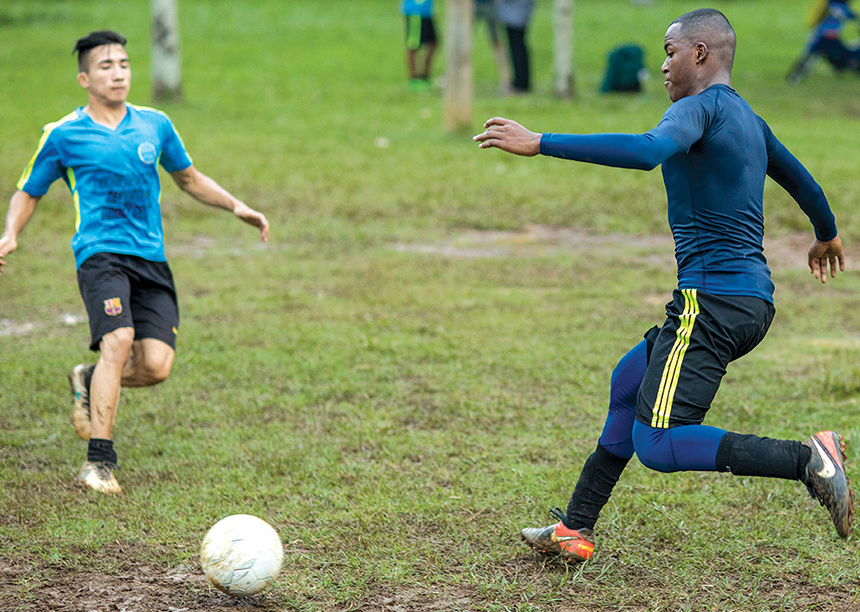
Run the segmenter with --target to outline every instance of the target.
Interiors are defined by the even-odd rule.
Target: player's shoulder
[[[684,99],[689,100],[688,104],[700,106],[710,115],[717,116],[728,115],[734,117],[755,115],[753,110],[745,99],[732,87],[722,84],[718,84],[710,87],[697,95]]]
[[[672,103],[666,110],[663,116],[664,120],[673,120],[678,121],[687,118],[697,117],[707,113],[708,110],[714,106],[713,98],[706,89],[706,91],[695,95],[691,95],[680,98]]]
[[[57,120],[46,124],[43,127],[43,132],[47,133],[51,133],[55,131],[60,130],[65,126],[69,126],[81,121],[85,118],[83,111],[79,108]]]
[[[726,85],[718,84],[709,87],[700,93],[683,97],[674,102],[664,113],[663,121],[680,124],[701,126],[705,132],[727,122],[747,121],[743,118],[753,114],[748,104],[735,90]]]
[[[730,86],[720,83],[709,87],[697,96],[703,103],[718,105],[736,105],[738,104],[745,105],[746,103],[737,91]]]
[[[769,125],[766,120],[757,114],[753,113],[754,118],[763,136],[768,147],[772,146],[772,144],[776,141],[776,137],[773,133]]]
[[[720,85],[713,85],[698,93],[685,96],[675,101],[668,109],[675,112],[679,112],[690,109],[697,109],[701,108],[708,109],[712,108],[720,104],[724,89],[734,93],[733,89]]]
[[[159,122],[165,122],[170,123],[170,118],[166,113],[156,108],[128,103],[126,105],[130,112],[137,115],[145,120]]]
[[[753,115],[756,121],[765,129],[770,129],[768,124],[766,120],[756,113],[753,112]]]

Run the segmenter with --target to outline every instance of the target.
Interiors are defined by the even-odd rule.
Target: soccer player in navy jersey
[[[595,451],[587,459],[565,512],[551,511],[560,521],[548,527],[523,529],[521,536],[534,549],[573,562],[591,558],[594,548],[594,525],[633,452],[645,466],[660,471],[729,471],[733,474],[799,480],[825,506],[840,537],[849,537],[853,515],[853,496],[844,468],[844,443],[837,432],[822,431],[801,442],[738,434],[702,424],[729,363],[752,350],[764,338],[774,314],[772,282],[763,252],[763,195],[765,176],[770,176],[793,197],[810,220],[816,236],[808,252],[809,268],[823,282],[844,268],[842,247],[832,212],[820,186],[730,85],[736,35],[722,12],[702,8],[679,17],[669,26],[664,39],[666,58],[661,69],[672,104],[656,127],[644,134],[539,134],[503,117],[487,120],[484,132],[474,137],[481,148],[495,147],[522,156],[545,155],[617,167],[649,170],[661,164],[678,269],[678,287],[666,309],[666,319],[621,359],[612,374],[608,415]]]
[[[96,31],[78,40],[73,52],[78,52],[78,82],[88,93],[88,104],[44,128],[36,153],[27,166],[10,201],[4,231],[0,239],[0,272],[6,263],[4,257],[17,248],[17,238],[54,180],[62,178],[72,193],[76,216],[76,233],[70,242],[75,256],[79,288],[88,313],[91,333],[91,349],[100,353],[97,363],[74,366],[69,377],[75,400],[73,420],[78,435],[89,442],[87,457],[77,478],[89,488],[113,494],[121,490],[113,473],[118,460],[111,439],[121,388],[155,385],[167,379],[173,363],[179,315],[173,278],[165,258],[160,202],[161,190],[157,167],[160,163],[182,190],[205,204],[231,211],[240,219],[259,229],[265,242],[270,227],[265,216],[244,204],[195,168],[169,118],[159,111],[126,103],[132,74],[123,36],[111,31]]]

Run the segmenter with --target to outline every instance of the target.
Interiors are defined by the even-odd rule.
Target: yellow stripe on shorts
[[[667,428],[683,360],[690,341],[690,337],[699,311],[699,307],[697,299],[697,289],[683,289],[682,293],[685,300],[684,312],[680,317],[680,325],[676,333],[676,339],[663,370],[660,384],[652,415],[651,426],[655,428]]]

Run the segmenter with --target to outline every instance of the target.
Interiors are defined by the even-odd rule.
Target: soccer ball
[[[265,521],[252,515],[236,514],[225,518],[216,523],[207,533],[201,545],[200,559],[202,570],[210,582],[218,589],[233,596],[240,597],[257,593],[270,585],[279,574],[283,560],[283,545],[275,529]]]

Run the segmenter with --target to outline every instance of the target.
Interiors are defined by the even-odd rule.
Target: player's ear
[[[88,73],[84,72],[79,72],[77,76],[77,80],[80,86],[86,89],[89,84],[89,77]]]
[[[697,63],[700,63],[705,60],[709,52],[707,45],[703,42],[700,42],[695,45],[694,51],[694,55]]]

